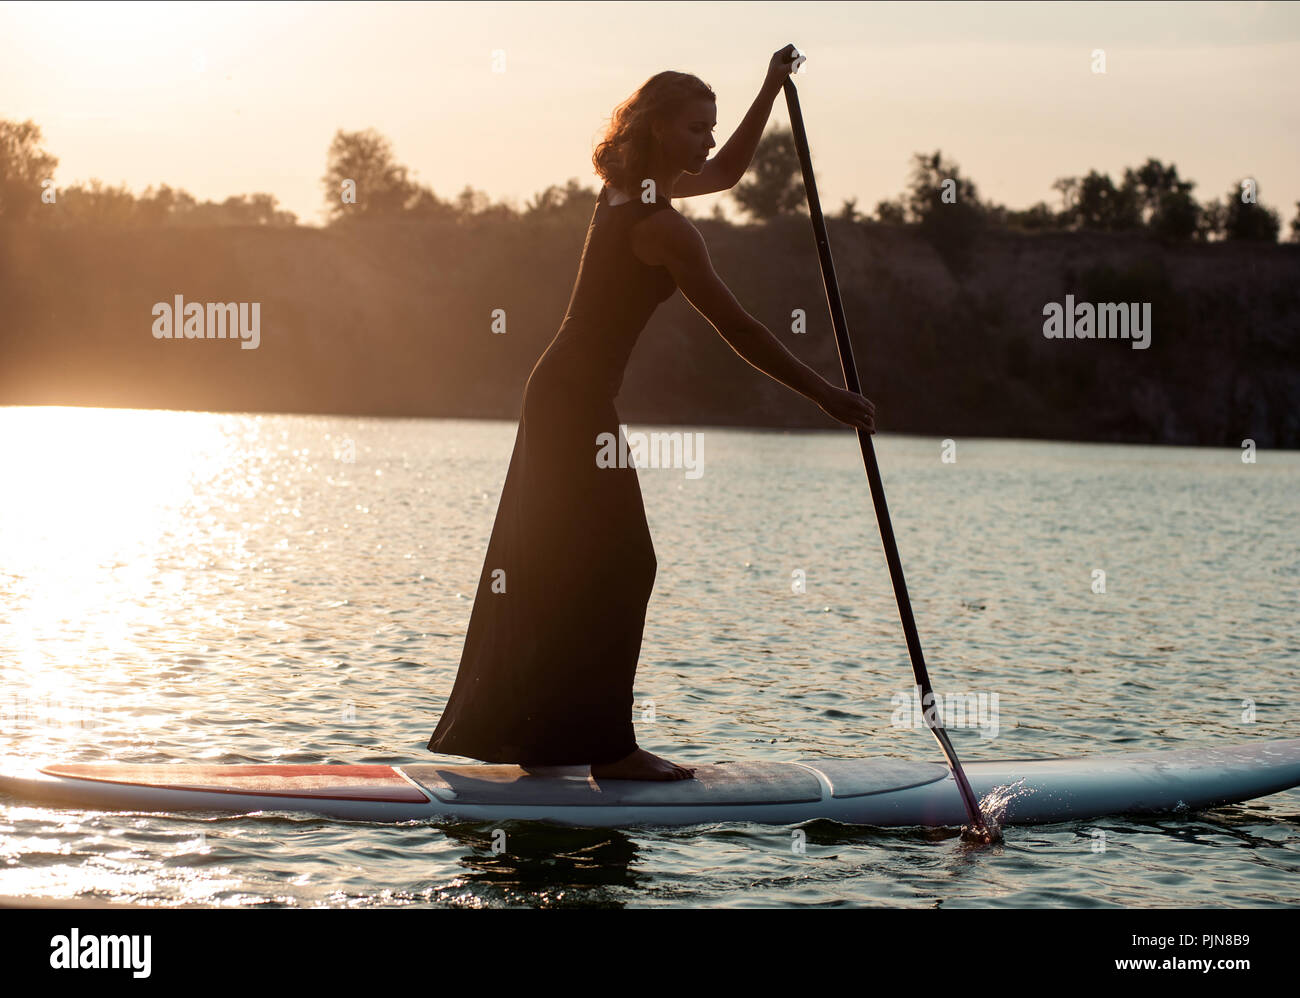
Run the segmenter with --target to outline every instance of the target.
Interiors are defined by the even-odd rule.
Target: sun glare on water
[[[0,432],[7,445],[6,473],[0,481],[0,593],[5,609],[0,634],[9,650],[7,668],[16,667],[31,694],[60,692],[58,668],[84,659],[89,642],[103,649],[136,628],[147,627],[150,605],[180,598],[188,541],[201,524],[192,514],[205,503],[226,500],[204,488],[230,464],[237,442],[228,418],[216,414],[50,407],[0,408]],[[135,615],[103,613],[108,604],[133,607]],[[86,620],[96,620],[97,634],[86,635]],[[105,626],[121,633],[104,634]]]

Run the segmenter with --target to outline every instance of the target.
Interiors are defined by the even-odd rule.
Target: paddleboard
[[[82,809],[183,812],[294,812],[370,822],[395,822],[426,819],[477,821],[528,820],[587,827],[677,826],[734,821],[787,825],[818,819],[872,826],[960,826],[968,821],[956,783],[946,764],[879,757],[841,760],[761,761],[695,764],[696,779],[676,781],[595,780],[586,766],[554,767],[532,775],[513,765],[229,765],[61,763],[0,777],[0,792],[27,802]],[[1179,813],[1262,797],[1300,785],[1300,739],[1260,741],[1249,745],[1070,757],[967,762],[963,768],[986,816],[1003,825],[1030,825],[1129,813]]]

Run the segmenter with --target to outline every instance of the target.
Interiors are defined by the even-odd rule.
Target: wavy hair
[[[603,137],[594,150],[593,161],[596,173],[611,186],[633,195],[639,190],[642,179],[648,176],[656,141],[652,128],[653,123],[671,120],[691,101],[697,99],[717,100],[714,91],[699,78],[691,74],[674,71],[663,71],[649,78],[635,93],[616,108]]]

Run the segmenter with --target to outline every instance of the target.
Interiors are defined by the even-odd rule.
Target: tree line
[[[1233,240],[1277,241],[1281,225],[1279,213],[1261,202],[1256,178],[1244,177],[1234,182],[1222,198],[1199,203],[1192,194],[1195,182],[1180,177],[1176,166],[1151,157],[1138,168],[1126,167],[1118,185],[1108,174],[1090,170],[1086,176],[1059,178],[1052,187],[1061,194],[1062,206],[1055,210],[1042,200],[1028,209],[1016,210],[981,199],[973,182],[961,176],[959,166],[936,153],[914,155],[910,188],[904,196],[877,204],[874,220],[891,224],[911,223],[954,230],[987,226],[1035,231],[1146,232],[1165,242]],[[1297,201],[1297,214],[1290,224],[1291,239],[1300,241],[1300,205]]]
[[[1176,165],[1151,158],[1137,168],[1125,168],[1119,182],[1093,169],[1083,176],[1059,178],[1052,186],[1062,199],[1059,209],[1042,202],[1019,211],[982,198],[973,180],[961,175],[960,166],[937,152],[914,154],[908,188],[896,198],[879,201],[873,213],[859,213],[856,198],[845,199],[836,217],[890,226],[913,226],[942,248],[960,251],[982,230],[1142,232],[1166,242],[1277,241],[1282,227],[1279,212],[1260,201],[1257,178],[1238,177],[1223,197],[1201,202],[1192,194],[1196,182],[1179,176]],[[45,217],[66,225],[295,226],[297,216],[280,208],[276,196],[262,192],[200,202],[188,192],[161,184],[135,196],[124,185],[110,186],[97,179],[50,191],[58,160],[41,147],[41,131],[35,123],[0,120],[0,217],[10,222],[32,217],[52,196],[59,209]],[[321,185],[329,225],[376,219],[463,221],[576,214],[585,217],[595,192],[571,178],[565,186],[550,185],[518,210],[467,185],[455,198],[441,198],[397,160],[389,140],[372,129],[350,132],[339,129],[329,145]],[[804,211],[803,185],[792,133],[780,127],[764,135],[747,176],[730,193],[749,219],[760,221]],[[1288,235],[1300,243],[1300,204]]]

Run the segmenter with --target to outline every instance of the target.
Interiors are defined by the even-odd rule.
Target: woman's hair
[[[651,77],[630,97],[616,108],[604,136],[593,153],[593,162],[597,174],[610,185],[627,193],[635,193],[640,187],[642,180],[649,175],[650,163],[656,140],[652,130],[652,123],[672,120],[691,100],[702,99],[717,100],[710,86],[694,75],[675,71],[663,71]]]

